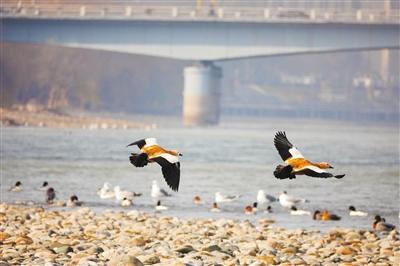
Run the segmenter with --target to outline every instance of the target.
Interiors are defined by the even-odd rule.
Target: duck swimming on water
[[[352,216],[366,216],[369,214],[366,212],[361,211],[355,210],[357,209],[353,206],[349,206],[349,215]]]
[[[384,218],[379,215],[376,215],[375,218],[375,220],[372,226],[374,230],[382,232],[389,232],[395,229],[396,228],[395,226],[391,224],[386,222]]]
[[[335,214],[330,213],[329,211],[325,210],[321,212],[318,210],[316,210],[313,215],[313,219],[315,220],[319,220],[326,221],[331,220],[336,221],[341,220],[341,217]]]
[[[292,179],[296,178],[296,175],[305,175],[313,177],[325,178],[334,177],[339,179],[344,177],[344,174],[338,175],[334,175],[326,171],[325,169],[333,168],[329,163],[325,162],[320,162],[314,163],[305,159],[303,155],[289,142],[286,136],[286,133],[279,131],[274,138],[274,144],[285,164],[286,165],[278,165],[274,172],[274,176],[279,179]]]

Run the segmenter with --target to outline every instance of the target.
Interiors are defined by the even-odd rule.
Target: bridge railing
[[[308,4],[302,6],[294,2],[282,0],[278,2],[273,0],[265,1],[261,5],[259,1],[252,5],[253,1],[223,1],[209,0],[211,4],[205,5],[203,1],[181,1],[151,0],[147,1],[133,0],[117,0],[111,1],[101,0],[2,0],[0,8],[0,16],[5,17],[20,17],[90,19],[99,18],[103,19],[150,20],[177,20],[212,21],[250,21],[261,22],[265,21],[278,22],[314,22],[318,23],[335,22],[358,23],[390,23],[399,24],[400,19],[398,7],[384,5],[378,6],[368,5],[364,7],[360,6],[352,7],[323,5],[314,5],[320,1],[314,1],[312,5]],[[386,2],[389,0],[383,0],[380,2]],[[297,1],[308,3],[307,1]]]

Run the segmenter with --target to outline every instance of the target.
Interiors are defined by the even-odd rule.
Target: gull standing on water
[[[273,202],[277,201],[277,198],[271,195],[265,193],[264,190],[258,190],[257,196],[257,200],[258,204],[263,205],[267,203]]]
[[[150,163],[157,162],[162,168],[162,172],[165,180],[170,188],[174,191],[178,191],[180,179],[180,167],[179,156],[182,156],[182,154],[175,150],[167,150],[158,145],[155,138],[147,138],[132,143],[127,146],[137,145],[142,153],[131,153],[130,160],[131,164],[137,167],[143,167]]]
[[[274,176],[279,179],[284,179],[288,178],[291,179],[296,178],[296,175],[305,175],[313,177],[326,178],[333,177],[338,178],[342,178],[346,175],[343,174],[339,175],[333,175],[324,169],[333,168],[330,164],[326,162],[322,162],[314,163],[305,159],[303,155],[289,142],[286,136],[285,132],[277,132],[274,138],[274,144],[285,164],[286,165],[278,165],[274,172]]]
[[[306,199],[298,198],[291,196],[288,195],[286,191],[283,191],[279,196],[279,202],[283,207],[287,208],[291,208],[297,204],[300,203],[304,203],[308,201]]]
[[[115,194],[114,190],[111,190],[111,184],[107,182],[106,181],[103,185],[103,187],[98,190],[97,193],[101,199],[108,199],[115,198]]]
[[[160,188],[156,180],[154,180],[152,181],[151,196],[153,198],[157,198],[157,199],[161,197],[169,197],[172,195],[168,193],[168,192],[163,189]]]
[[[221,192],[216,192],[215,195],[215,201],[216,203],[231,202],[241,197],[240,195],[222,195]]]
[[[120,202],[125,198],[132,200],[134,197],[134,192],[129,191],[125,190],[121,190],[120,186],[115,186],[114,189],[115,197],[118,202]]]

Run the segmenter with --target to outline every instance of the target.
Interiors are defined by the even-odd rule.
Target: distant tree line
[[[31,99],[51,109],[74,107],[90,110],[100,110],[134,112],[153,112],[161,111],[165,108],[166,112],[175,112],[181,107],[182,89],[182,74],[181,69],[183,64],[172,60],[97,51],[49,46],[26,45],[4,43],[0,46],[2,53],[0,58],[2,93],[1,106],[9,106],[16,104],[27,104]]]

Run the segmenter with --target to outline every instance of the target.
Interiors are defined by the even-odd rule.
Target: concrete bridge
[[[336,1],[334,6],[328,5],[323,1],[304,1],[303,6],[284,0],[269,0],[262,4],[258,1],[171,1],[85,0],[81,1],[73,0],[34,0],[18,1],[4,0],[1,7],[1,41],[11,42],[45,44],[147,55],[194,61],[193,65],[184,69],[184,96],[183,113],[185,125],[210,124],[217,123],[219,118],[219,85],[223,70],[213,63],[218,61],[263,56],[271,56],[306,53],[316,53],[380,49],[399,49],[399,7],[393,2],[385,0],[371,7],[371,1],[347,1]],[[352,2],[359,4],[348,6]]]

